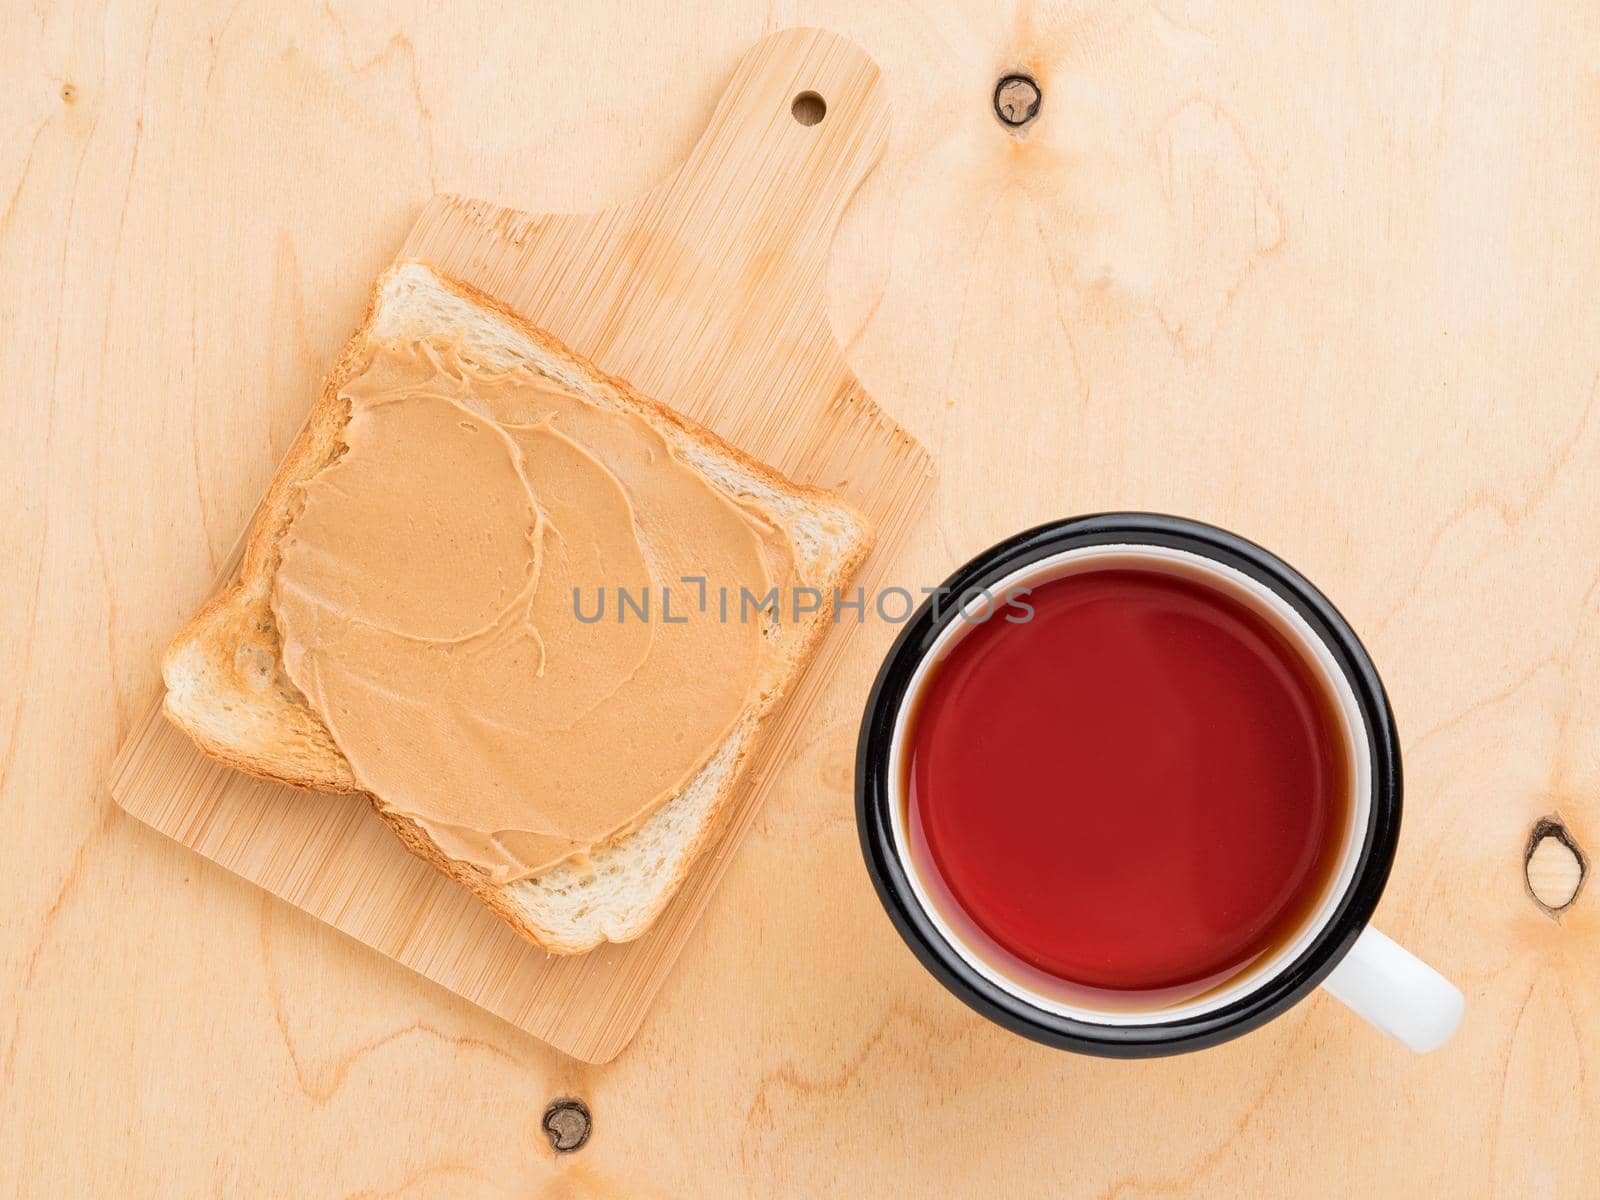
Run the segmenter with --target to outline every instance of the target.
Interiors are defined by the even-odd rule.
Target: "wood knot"
[[[560,1098],[551,1102],[545,1111],[541,1124],[550,1141],[552,1148],[558,1153],[569,1153],[580,1149],[588,1140],[592,1127],[591,1112],[583,1101],[575,1098]]]
[[[67,104],[73,104],[77,97],[77,90],[74,84],[69,82],[62,85],[60,96],[62,101]]]
[[[1524,858],[1525,879],[1531,897],[1549,916],[1556,917],[1575,902],[1586,878],[1587,858],[1567,828],[1557,817],[1542,817],[1534,823],[1526,844]]]
[[[1018,129],[1032,122],[1038,114],[1042,99],[1042,94],[1035,80],[1026,74],[1009,74],[998,80],[993,97],[993,106],[999,120],[1010,129]]]

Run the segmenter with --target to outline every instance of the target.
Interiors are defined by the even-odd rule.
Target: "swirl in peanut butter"
[[[731,731],[773,667],[762,621],[721,621],[697,612],[684,621],[576,620],[573,591],[660,589],[688,576],[759,593],[788,582],[794,558],[786,537],[684,463],[655,426],[633,412],[605,406],[522,369],[488,373],[426,343],[383,344],[340,394],[350,407],[343,454],[304,484],[303,504],[283,538],[272,598],[288,675],[323,719],[362,787],[381,805],[418,823],[446,853],[502,882],[532,876],[629,831],[691,779]]]

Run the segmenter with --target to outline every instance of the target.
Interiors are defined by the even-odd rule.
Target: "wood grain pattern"
[[[1209,0],[931,0],[915,6],[834,1],[608,0],[565,5],[79,0],[0,11],[0,496],[0,800],[12,829],[0,857],[0,1195],[526,1197],[1411,1195],[1584,1198],[1600,1191],[1600,896],[1591,879],[1556,921],[1531,898],[1523,860],[1536,821],[1557,816],[1593,864],[1600,842],[1600,129],[1593,6],[1402,0],[1236,7]],[[1466,1024],[1448,1049],[1415,1059],[1319,996],[1241,1041],[1182,1060],[1119,1064],[1065,1056],[1004,1035],[950,999],[899,945],[862,872],[848,796],[856,718],[891,629],[874,620],[852,639],[637,1037],[606,1066],[581,1065],[125,816],[105,795],[113,754],[155,695],[159,647],[211,585],[365,297],[433,192],[481,196],[533,213],[598,211],[651,188],[686,160],[741,57],[762,35],[793,24],[834,28],[878,62],[893,114],[883,158],[842,214],[827,266],[827,316],[855,376],[939,461],[936,497],[889,576],[914,588],[1026,522],[1113,506],[1168,509],[1226,524],[1284,554],[1335,598],[1380,665],[1400,722],[1407,779],[1405,830],[1376,923],[1451,975],[1468,995]],[[1015,69],[1039,79],[1044,101],[1023,142],[993,117],[994,82]],[[580,1095],[595,1114],[589,1144],[557,1158],[538,1125],[546,1103]]]
[[[879,540],[852,587],[872,588],[930,493],[934,474],[927,453],[871,401],[845,366],[823,310],[827,250],[844,204],[880,156],[889,116],[874,63],[849,41],[821,30],[770,35],[742,59],[705,133],[679,171],[637,200],[597,214],[534,216],[481,201],[439,196],[428,205],[400,252],[495,295],[615,376],[698,420],[796,481],[827,487],[851,499],[871,519]],[[360,798],[315,797],[257,780],[208,760],[152,706],[135,728],[112,770],[110,793],[126,811],[220,864],[573,1056],[596,1063],[614,1058],[637,1029],[764,796],[773,763],[781,762],[857,622],[847,615],[834,629],[763,742],[724,829],[646,936],[579,956],[552,956],[520,939],[461,889],[406,852]],[[806,127],[790,112],[793,99],[808,91],[826,98],[822,122]],[[242,542],[223,569],[231,579],[242,553]]]

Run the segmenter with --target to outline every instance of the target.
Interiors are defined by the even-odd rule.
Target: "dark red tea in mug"
[[[1034,990],[1099,1009],[1144,1009],[1179,1004],[1222,986],[1295,937],[1325,894],[1338,865],[1351,807],[1352,763],[1337,699],[1284,618],[1219,578],[1132,552],[1089,559],[1030,590],[1031,619],[1021,605],[995,607],[989,620],[964,627],[932,667],[909,712],[904,753],[906,831],[913,863],[948,923],[994,970]]]

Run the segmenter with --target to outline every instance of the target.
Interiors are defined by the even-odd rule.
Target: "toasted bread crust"
[[[165,714],[211,757],[260,778],[305,789],[342,793],[362,791],[324,724],[281,671],[281,644],[268,597],[280,557],[279,543],[298,510],[298,486],[340,455],[349,411],[339,392],[361,370],[372,343],[372,328],[388,273],[375,283],[359,325],[341,351],[302,430],[279,467],[253,519],[237,579],[201,607],[174,639],[163,662],[169,685]],[[852,576],[871,549],[874,537],[864,517],[835,494],[810,485],[796,484],[703,427],[605,373],[493,297],[465,283],[435,274],[441,288],[509,325],[547,357],[610,394],[607,398],[731,465],[783,496],[835,512],[854,527],[852,547],[823,578],[805,580],[825,592],[824,604],[800,630],[787,655],[782,682],[746,711],[734,735],[743,738],[732,766],[669,881],[618,930],[579,942],[540,922],[531,910],[515,903],[513,888],[494,883],[485,872],[444,854],[415,823],[368,796],[376,812],[411,852],[465,887],[522,936],[554,953],[580,953],[605,940],[629,940],[648,928],[709,844],[720,834],[749,763],[759,750],[765,728],[817,651],[833,615],[832,591]],[[208,670],[224,672],[239,692],[263,691],[246,680],[241,662],[270,663],[282,720],[293,723],[306,753],[264,752],[217,736],[199,714],[178,700],[174,680],[187,656],[203,657]]]

